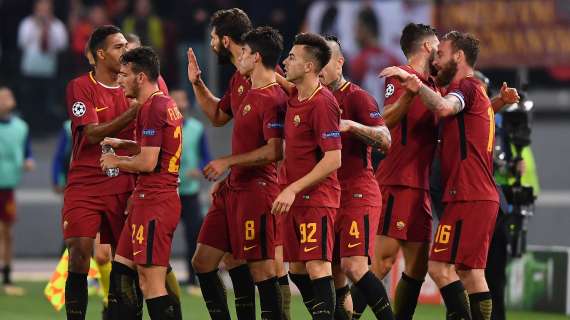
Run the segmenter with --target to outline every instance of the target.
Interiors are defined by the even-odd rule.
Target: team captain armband
[[[456,97],[460,102],[461,108],[457,111],[460,112],[465,108],[465,99],[463,93],[460,91],[456,91],[458,90],[450,92],[447,94]]]

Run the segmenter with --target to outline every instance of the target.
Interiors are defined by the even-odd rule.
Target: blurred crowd
[[[210,0],[163,1],[143,0],[2,0],[0,6],[0,83],[13,89],[17,98],[19,112],[28,122],[34,136],[59,129],[63,120],[67,118],[63,98],[67,81],[88,70],[90,66],[84,56],[84,50],[90,34],[98,25],[111,24],[119,26],[126,33],[135,33],[141,38],[143,45],[151,46],[160,53],[162,65],[161,71],[170,87],[186,86],[186,49],[193,46],[201,59],[206,59],[209,54],[208,26],[211,13],[218,9],[237,6],[246,10],[257,24],[270,24],[280,29],[286,39],[291,39],[301,25],[306,10],[311,1],[289,1],[280,3],[252,1]]]

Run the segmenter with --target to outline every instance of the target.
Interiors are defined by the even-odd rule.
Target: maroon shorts
[[[413,188],[402,186],[381,186],[382,197],[383,201],[382,206],[382,211],[377,234],[400,240],[415,242],[431,242],[432,221],[431,206],[429,191],[422,189]]]
[[[272,204],[279,190],[276,186],[259,180],[246,188],[234,189],[225,184],[214,194],[211,208],[205,218],[198,238],[198,242],[226,252],[231,252],[236,259],[244,259],[250,261],[256,260],[273,259],[275,254],[276,238],[276,219],[271,213]]]
[[[325,207],[292,207],[289,212],[285,214],[282,225],[283,230],[284,260],[290,262],[302,262],[314,260],[332,261],[334,241],[334,221],[338,209]]]
[[[339,262],[341,257],[362,256],[372,256],[374,249],[375,238],[380,216],[380,207],[365,206],[359,207],[348,207],[339,209],[334,225],[335,233],[334,261]]]
[[[172,192],[153,199],[145,198],[146,199],[135,198],[132,200],[131,211],[124,226],[116,253],[121,256],[131,260],[140,265],[168,266],[172,245],[173,236],[180,219],[181,209],[180,198],[176,192]]]
[[[447,203],[440,221],[431,250],[430,256],[430,260],[454,264],[459,269],[485,269],[488,251],[494,229],[499,206],[498,203],[491,201],[470,201],[468,202],[453,202]]]
[[[94,238],[99,231],[101,243],[106,244],[116,245],[120,236],[126,217],[125,212],[128,199],[131,193],[126,193],[113,195],[91,196],[87,196],[78,192],[66,190],[64,194],[64,203],[62,211],[62,224],[64,239],[79,237],[87,237]]]
[[[0,189],[0,221],[7,224],[13,224],[16,218],[16,209],[14,193],[14,189]]]

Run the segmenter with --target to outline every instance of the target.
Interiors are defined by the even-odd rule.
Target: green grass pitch
[[[54,320],[65,319],[65,311],[56,312],[45,298],[43,294],[44,282],[21,282],[16,285],[22,286],[26,291],[26,295],[21,297],[7,296],[0,293],[0,319],[5,320]],[[209,319],[205,306],[201,298],[193,296],[183,293],[182,299],[183,305],[182,307],[184,319],[194,320],[205,320]],[[508,315],[508,319],[519,320],[555,320],[570,319],[570,318],[560,315],[541,313],[519,312],[511,311]],[[444,308],[440,306],[419,305],[417,309],[415,319],[420,320],[440,320],[444,318]],[[97,320],[101,319],[101,299],[96,296],[91,296],[89,302],[87,319],[92,320]],[[292,305],[292,319],[311,319],[308,313],[305,309],[300,297],[294,295]],[[362,319],[375,319],[368,311]],[[230,310],[233,310],[233,297],[229,295]]]

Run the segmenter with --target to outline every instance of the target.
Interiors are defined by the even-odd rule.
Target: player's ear
[[[104,50],[100,48],[96,50],[97,60],[104,60],[105,56],[104,55]]]
[[[228,37],[227,35],[222,37],[222,45],[227,49],[229,49],[230,44],[230,40],[229,35]]]

